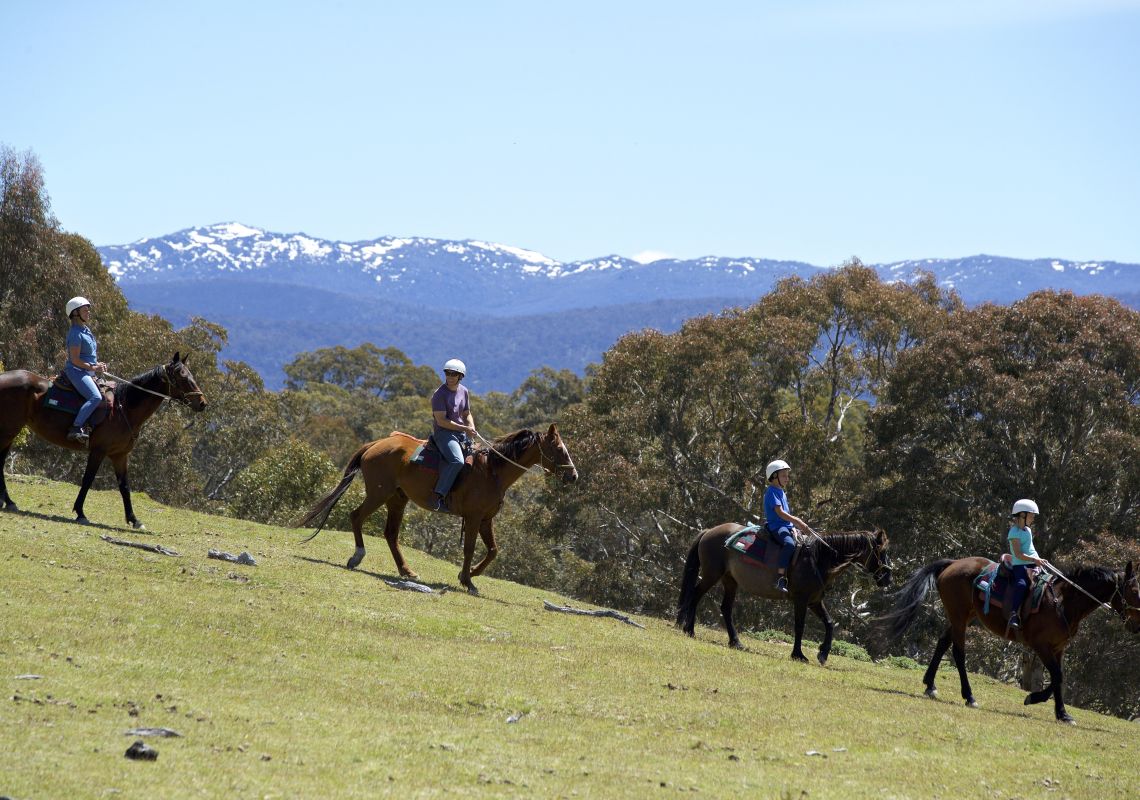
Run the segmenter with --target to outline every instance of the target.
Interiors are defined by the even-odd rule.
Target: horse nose
[[[571,483],[575,482],[578,478],[578,474],[576,468],[564,474],[563,479],[564,483]]]

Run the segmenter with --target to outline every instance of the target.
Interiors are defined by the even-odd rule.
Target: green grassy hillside
[[[137,496],[136,510],[150,532],[124,529],[118,492],[94,492],[88,502],[89,528],[68,522],[76,487],[16,476],[9,487],[24,511],[0,516],[0,794],[13,798],[338,797],[876,797],[1125,797],[1135,791],[1135,725],[1075,708],[1076,728],[1054,723],[1051,703],[1027,709],[1021,691],[982,677],[973,679],[980,710],[959,703],[955,675],[944,673],[939,703],[923,698],[919,671],[834,656],[827,668],[790,663],[787,646],[753,641],[748,652],[729,651],[722,631],[705,629],[691,642],[663,620],[643,619],[644,631],[611,619],[547,612],[541,601],[581,604],[523,586],[483,577],[480,598],[457,591],[457,566],[409,550],[412,565],[436,592],[423,594],[390,588],[383,579],[396,577],[383,540],[373,540],[361,569],[351,573],[342,566],[352,550],[350,536],[329,531],[304,546],[299,532],[171,509]],[[181,738],[147,738],[160,753],[157,762],[128,761],[129,728],[172,727]],[[161,544],[182,554],[170,557],[109,544],[100,535]],[[253,553],[259,566],[241,566],[206,558],[208,548]]]

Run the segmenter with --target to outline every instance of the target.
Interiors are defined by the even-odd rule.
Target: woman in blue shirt
[[[786,571],[795,550],[794,526],[807,529],[807,524],[797,517],[791,514],[785,490],[790,480],[790,467],[784,460],[774,460],[766,466],[766,476],[769,484],[764,497],[765,528],[771,540],[782,544],[777,570],[777,578],[774,588],[781,593],[787,593]]]
[[[1010,547],[1014,590],[1011,602],[1011,613],[1009,624],[1010,629],[1018,629],[1021,625],[1019,612],[1028,588],[1028,566],[1033,565],[1042,566],[1046,563],[1039,556],[1034,547],[1031,526],[1039,512],[1036,502],[1028,499],[1020,499],[1013,504],[1011,515],[1011,525],[1007,537]]]
[[[77,296],[68,301],[65,308],[71,323],[67,338],[67,361],[65,372],[71,382],[86,401],[80,409],[68,434],[67,439],[87,445],[91,430],[84,425],[100,403],[103,398],[95,382],[95,375],[102,373],[106,368],[106,364],[98,361],[96,340],[90,328],[91,304],[85,297]]]

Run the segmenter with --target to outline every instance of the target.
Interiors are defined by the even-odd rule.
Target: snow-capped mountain
[[[236,223],[225,223],[97,249],[134,309],[162,314],[178,324],[195,315],[226,325],[231,335],[226,358],[245,360],[260,371],[271,389],[282,385],[281,367],[297,353],[338,344],[353,347],[365,341],[398,347],[419,363],[434,364],[452,356],[457,335],[464,343],[464,360],[482,366],[470,376],[473,389],[510,391],[539,365],[581,371],[625,332],[651,326],[671,332],[687,317],[753,303],[789,274],[809,278],[825,268],[801,262],[711,256],[692,260],[667,259],[645,264],[615,255],[567,264],[530,250],[480,241],[393,237],[357,242],[334,242],[302,234],[279,234]],[[1011,301],[1043,288],[1112,295],[1134,304],[1140,297],[1140,265],[1111,262],[1076,262],[1057,259],[1024,260],[981,255],[957,259],[925,259],[873,265],[885,280],[910,280],[919,270],[931,273],[942,286],[955,289],[967,303]]]

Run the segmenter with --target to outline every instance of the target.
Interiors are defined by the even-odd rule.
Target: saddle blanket
[[[85,402],[85,398],[73,389],[68,390],[62,389],[54,382],[45,394],[43,404],[45,408],[60,411],[71,416],[76,416]],[[102,401],[94,413],[89,418],[89,423],[93,426],[97,425],[107,417],[111,407],[111,395],[105,392]]]
[[[781,547],[772,541],[761,525],[750,525],[729,536],[725,543],[725,547],[739,552],[745,561],[755,566],[777,568]]]
[[[1004,555],[1000,562],[992,564],[981,572],[973,583],[979,594],[979,598],[983,603],[983,613],[988,614],[991,605],[1004,610],[1006,618],[1010,615],[1014,588],[1008,557]],[[1046,588],[1050,586],[1053,576],[1046,572],[1043,576],[1038,568],[1030,568],[1029,573],[1029,585],[1022,609],[1031,615],[1039,610]]]

